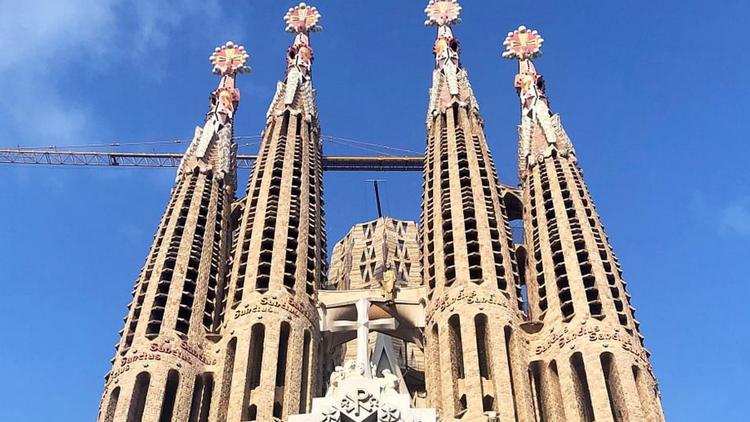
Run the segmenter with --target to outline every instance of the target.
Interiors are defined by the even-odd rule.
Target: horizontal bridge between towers
[[[162,168],[178,167],[183,155],[178,153],[101,152],[90,152],[51,150],[11,149],[0,149],[0,164],[27,164],[50,165],[85,166],[108,166]],[[423,156],[323,156],[322,161],[323,169],[327,171],[401,171],[412,172],[423,171]],[[250,169],[257,156],[253,155],[237,155],[237,167],[243,169]]]

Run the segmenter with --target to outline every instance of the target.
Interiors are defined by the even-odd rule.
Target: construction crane
[[[89,152],[54,150],[39,150],[2,148],[0,152],[0,164],[24,164],[74,166],[110,166],[163,168],[178,167],[183,154],[175,153],[106,152]],[[324,156],[322,160],[323,170],[331,171],[423,171],[423,157],[419,156]],[[250,169],[257,156],[254,155],[237,155],[237,168]]]
[[[0,148],[0,164],[46,165],[55,166],[80,166],[101,167],[105,166],[126,167],[161,168],[173,168],[179,166],[183,154],[175,153],[106,152],[91,152],[12,148]],[[322,161],[323,169],[327,171],[388,171],[421,172],[423,168],[423,156],[323,156]],[[500,184],[503,194],[503,198],[511,219],[520,218],[522,213],[520,193],[516,187]],[[257,156],[238,154],[237,159],[238,168],[250,169]]]

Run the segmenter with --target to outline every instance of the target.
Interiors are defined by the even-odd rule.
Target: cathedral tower
[[[229,42],[215,51],[211,57],[215,72],[221,76],[219,87],[211,94],[209,110],[204,126],[196,128],[194,138],[181,162],[170,198],[145,265],[138,278],[111,372],[107,373],[99,418],[103,422],[193,420],[206,420],[214,380],[208,369],[215,361],[206,351],[206,339],[217,331],[221,297],[220,293],[229,246],[229,212],[236,182],[235,154],[236,147],[232,140],[232,123],[239,101],[239,91],[235,86],[235,74],[249,70],[244,65],[248,58],[244,48]]]
[[[654,378],[618,261],[609,242],[577,163],[575,152],[557,114],[550,112],[544,81],[531,60],[539,54],[543,40],[536,31],[530,31],[523,26],[506,36],[504,57],[519,59],[519,70],[514,82],[520,98],[522,115],[519,130],[519,178],[522,189],[527,257],[526,281],[528,285],[530,318],[543,328],[533,336],[536,340],[530,364],[538,412],[545,421],[621,422],[664,421]]]
[[[493,161],[484,135],[482,118],[466,72],[461,65],[459,45],[449,25],[459,22],[460,5],[454,0],[431,0],[427,8],[427,25],[437,26],[437,38],[434,45],[435,64],[427,118],[427,143],[424,168],[424,190],[420,225],[424,280],[428,287],[429,304],[426,313],[427,388],[431,405],[437,408],[444,419],[460,418],[465,421],[486,421],[488,416],[497,415],[504,421],[531,421],[528,376],[522,363],[525,358],[519,327],[524,315],[512,238]]]
[[[224,334],[227,343],[216,417],[222,421],[266,421],[286,419],[287,415],[306,412],[310,398],[319,388],[319,325],[316,307],[317,291],[326,272],[326,242],[322,195],[322,178],[320,132],[311,75],[313,51],[309,43],[309,33],[318,29],[320,15],[316,9],[302,3],[286,13],[286,30],[296,35],[287,53],[286,76],[277,89],[268,111],[259,154],[248,185],[247,194],[238,209],[241,215],[233,242],[230,280],[226,297],[228,304]]]

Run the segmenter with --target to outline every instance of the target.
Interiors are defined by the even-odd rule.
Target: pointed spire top
[[[213,73],[223,76],[231,76],[237,73],[246,73],[251,70],[246,64],[249,58],[248,54],[243,46],[236,45],[231,40],[224,44],[223,46],[217,47],[209,59],[213,66]]]
[[[296,33],[298,34],[303,33],[320,31],[322,28],[317,25],[321,17],[321,15],[315,6],[310,6],[303,2],[298,5],[288,9],[288,10],[284,17],[286,24],[286,31]]]
[[[455,23],[457,24],[461,22],[461,20],[459,16],[462,9],[457,0],[430,0],[425,10],[427,17],[425,24],[427,26],[448,26]]]
[[[541,47],[544,41],[536,30],[530,30],[522,25],[513,32],[509,32],[503,43],[505,50],[502,54],[503,58],[523,60],[528,60],[541,55]]]

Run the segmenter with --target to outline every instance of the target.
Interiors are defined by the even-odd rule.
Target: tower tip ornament
[[[231,41],[227,41],[224,45],[217,47],[209,59],[213,67],[213,73],[224,76],[239,73],[246,73],[251,70],[246,64],[249,58],[249,55],[243,46],[237,45]]]
[[[297,33],[316,32],[322,30],[318,23],[321,17],[321,15],[315,6],[310,6],[303,2],[296,6],[288,9],[288,10],[284,17],[284,21],[286,22],[286,31]]]
[[[503,43],[505,50],[502,54],[502,58],[523,60],[527,60],[541,55],[541,47],[544,41],[536,30],[530,30],[522,25],[519,28],[511,32],[509,32]]]
[[[462,9],[457,0],[430,0],[425,10],[427,17],[425,24],[427,26],[444,26],[461,23],[461,20],[459,16]]]

